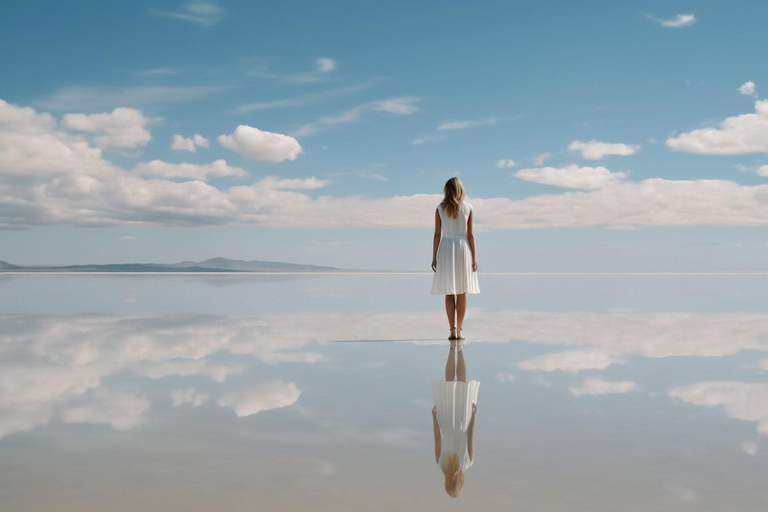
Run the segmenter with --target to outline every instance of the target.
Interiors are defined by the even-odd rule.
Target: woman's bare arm
[[[436,405],[432,410],[433,428],[434,433],[435,455],[435,459],[437,463],[440,457],[441,449],[441,438],[440,429],[437,421],[436,412]]]
[[[439,213],[437,209],[435,211],[435,229],[433,239],[433,257],[431,266],[433,271],[436,271],[437,261],[437,252],[441,237],[441,221]]]
[[[467,237],[469,245],[471,250],[472,258],[472,270],[475,271],[477,270],[476,256],[474,239],[473,232],[473,210],[470,210],[467,225]]]
[[[467,448],[469,456],[471,461],[473,460],[473,438],[475,421],[476,413],[477,409],[475,403],[472,406],[472,417],[470,423],[468,427],[468,439]]]

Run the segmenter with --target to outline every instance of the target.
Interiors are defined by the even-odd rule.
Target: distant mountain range
[[[269,261],[248,261],[234,260],[218,257],[199,262],[187,261],[171,264],[139,263],[96,265],[98,264],[58,266],[32,266],[14,265],[0,260],[0,272],[25,271],[54,272],[329,272],[345,270],[334,267],[286,263]]]

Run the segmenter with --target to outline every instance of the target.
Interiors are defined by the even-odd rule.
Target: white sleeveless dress
[[[441,204],[437,208],[441,221],[441,238],[437,253],[437,266],[432,280],[431,294],[441,294],[445,295],[466,293],[473,294],[480,293],[477,275],[472,269],[472,256],[467,237],[467,223],[472,207],[468,202],[462,201],[457,219],[450,217]]]
[[[480,382],[475,380],[467,382],[438,380],[432,380],[431,384],[433,399],[436,409],[437,420],[441,433],[441,450],[438,462],[441,466],[446,458],[454,454],[458,455],[462,471],[468,468],[475,462],[470,459],[468,451],[468,429],[472,416],[472,405],[477,403]]]

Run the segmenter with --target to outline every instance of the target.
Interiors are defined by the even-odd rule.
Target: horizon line
[[[0,269],[0,275],[8,274],[21,275],[241,275],[361,275],[372,275],[376,274],[385,275],[416,275],[435,274],[431,271],[381,270],[314,271],[215,271],[187,272],[183,271],[175,272],[129,271],[61,271]],[[504,275],[525,276],[544,275],[548,276],[569,275],[709,275],[768,275],[768,270],[757,270],[755,271],[638,271],[634,272],[616,271],[544,271],[476,272],[485,275]]]

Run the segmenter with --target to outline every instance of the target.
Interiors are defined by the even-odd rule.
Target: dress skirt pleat
[[[445,237],[441,238],[437,253],[437,266],[432,280],[431,294],[460,294],[464,293],[475,294],[480,293],[477,275],[472,269],[472,254],[466,237]]]

